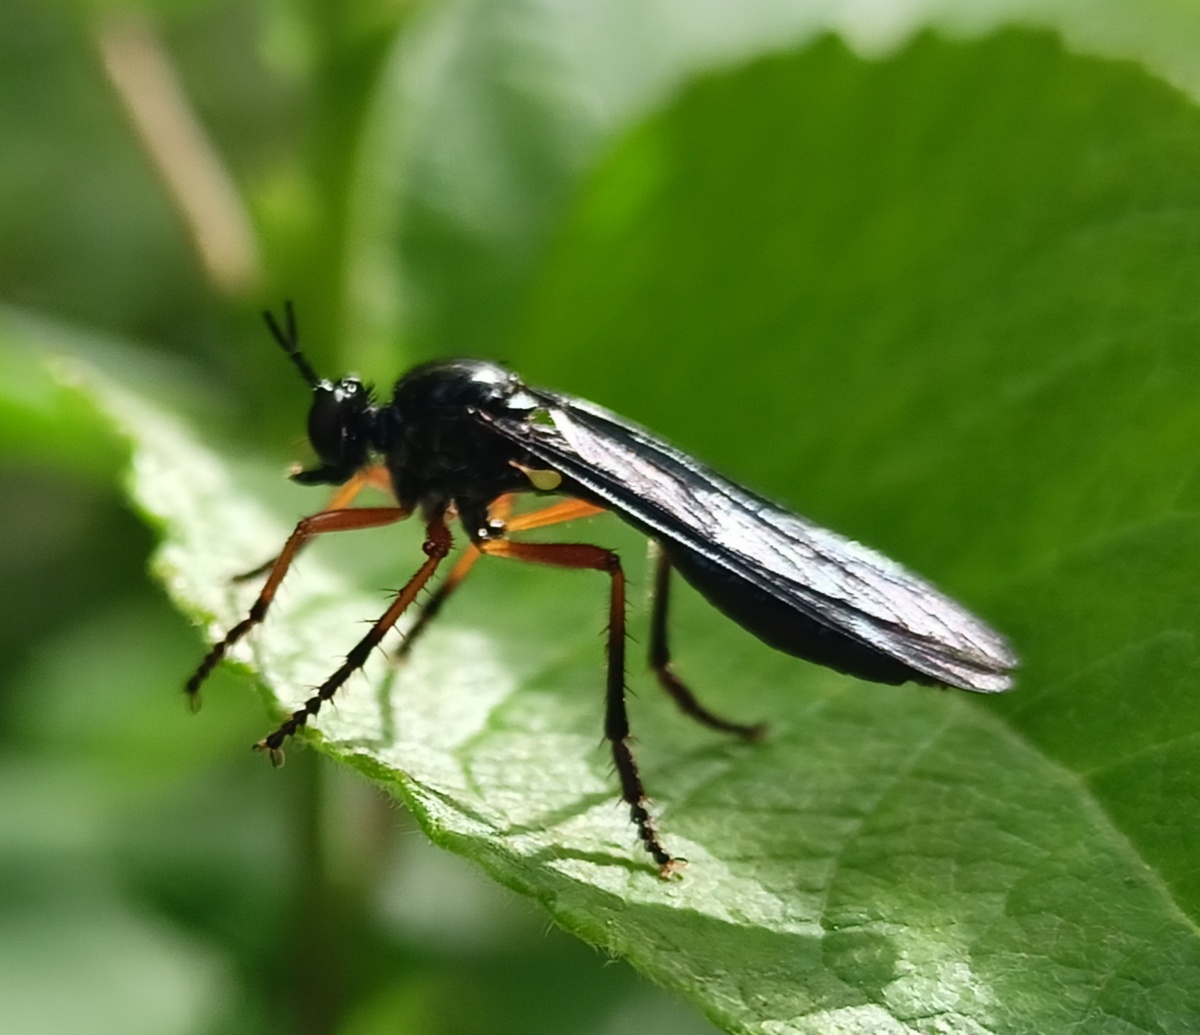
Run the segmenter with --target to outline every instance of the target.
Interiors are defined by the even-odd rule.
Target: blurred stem
[[[336,880],[331,871],[326,802],[328,789],[326,767],[315,751],[292,751],[296,765],[288,767],[296,789],[293,797],[296,865],[290,914],[292,919],[291,959],[283,980],[284,1012],[291,1017],[290,1029],[299,1035],[327,1035],[337,1031],[350,997],[348,980],[361,937],[362,905],[366,891]]]
[[[134,129],[147,160],[162,182],[165,192],[186,229],[209,283],[220,293],[240,298],[256,289],[262,274],[254,228],[234,180],[196,113],[170,55],[159,38],[151,20],[143,15],[125,12],[103,18],[94,35],[112,85]]]
[[[292,928],[286,934],[290,951],[283,960],[280,1015],[289,1019],[286,1029],[300,1035],[326,1035],[342,1030],[348,1008],[359,998],[371,971],[372,951],[371,904],[395,843],[396,810],[392,800],[355,774],[345,774],[315,751],[294,750],[287,769],[296,791],[292,797],[295,865],[289,913]]]

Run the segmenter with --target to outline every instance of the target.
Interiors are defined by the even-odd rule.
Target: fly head
[[[285,322],[282,326],[269,311],[264,316],[273,337],[293,362],[313,393],[307,428],[310,443],[320,462],[318,466],[298,472],[291,477],[300,484],[343,484],[366,464],[372,443],[378,412],[373,402],[370,388],[354,377],[347,377],[335,382],[319,378],[299,347],[297,326],[293,307],[289,301],[285,306]]]

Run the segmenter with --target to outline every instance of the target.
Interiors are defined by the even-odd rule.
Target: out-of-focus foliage
[[[135,494],[173,546],[159,565],[187,609],[223,628],[249,600],[225,578],[269,556],[289,522],[317,502],[279,477],[302,432],[305,390],[256,325],[255,309],[293,296],[313,363],[386,381],[414,359],[457,351],[508,359],[531,380],[597,398],[821,520],[882,547],[958,593],[1011,634],[1025,662],[1017,691],[1004,701],[858,684],[772,654],[687,595],[680,595],[676,651],[707,700],[774,723],[764,748],[729,745],[677,719],[639,671],[630,674],[642,761],[669,835],[693,861],[685,881],[662,886],[643,864],[618,807],[599,733],[601,587],[593,579],[485,565],[407,670],[358,682],[320,726],[330,749],[393,781],[438,839],[542,902],[561,923],[681,991],[722,1026],[745,1031],[1194,1031],[1199,1020],[1196,646],[1195,538],[1200,120],[1186,90],[1200,82],[1196,16],[1173,5],[899,4],[857,4],[831,21],[822,4],[531,3],[172,4],[124,14],[16,1],[0,11],[0,294],[3,676],[0,694],[0,1027],[33,1031],[705,1031],[699,1015],[543,923],[525,904],[436,853],[360,780],[297,746],[280,774],[245,750],[269,724],[245,675],[218,674],[199,718],[188,718],[173,691],[203,648],[142,573],[153,539],[116,496],[127,441],[42,362],[52,352],[99,370],[90,395],[115,408],[136,444]],[[415,528],[314,549],[252,655],[285,701],[319,678],[420,557]],[[160,130],[133,132],[139,98],[174,98],[167,125],[200,128],[198,160],[165,174],[152,156],[192,153]],[[619,544],[639,577],[637,540],[598,520],[579,533]],[[230,192],[189,210],[209,160]],[[230,227],[234,244],[204,252],[211,226]]]

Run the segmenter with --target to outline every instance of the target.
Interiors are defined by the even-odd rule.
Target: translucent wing
[[[856,646],[900,663],[899,674],[873,674],[868,677],[896,683],[908,678],[981,692],[1008,690],[1017,659],[999,634],[939,590],[881,554],[795,515],[728,480],[638,426],[594,404],[555,392],[528,390],[543,407],[534,416],[478,413],[492,428],[564,476],[563,491],[594,499],[663,544],[678,568],[719,607],[727,599],[748,600],[747,606],[722,607],[769,642],[802,656],[814,656],[814,631],[848,639]],[[794,649],[784,626],[792,615],[797,630]],[[863,668],[827,662],[848,672]]]

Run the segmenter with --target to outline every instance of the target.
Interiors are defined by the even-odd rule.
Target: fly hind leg
[[[765,723],[744,724],[731,721],[716,715],[701,704],[690,689],[675,673],[671,663],[667,627],[671,565],[665,554],[659,550],[656,562],[650,630],[649,664],[663,689],[669,694],[684,713],[712,729],[737,735],[749,740],[761,740],[766,730]]]

